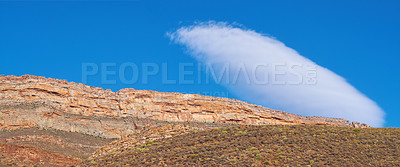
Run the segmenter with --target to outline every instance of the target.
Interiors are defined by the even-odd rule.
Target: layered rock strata
[[[289,125],[304,124],[327,125],[357,127],[369,127],[367,125],[336,118],[316,117],[306,117],[275,110],[233,99],[205,96],[194,94],[168,93],[146,90],[138,90],[129,88],[114,92],[110,90],[62,80],[29,75],[17,76],[8,76],[0,75],[0,129],[12,129],[37,126],[45,128],[49,128],[93,134],[105,137],[120,137],[138,130],[147,126],[154,126],[158,124],[153,121],[142,122],[138,126],[135,120],[144,118],[154,120],[163,121],[186,122],[227,123],[250,125],[274,125],[278,124]]]

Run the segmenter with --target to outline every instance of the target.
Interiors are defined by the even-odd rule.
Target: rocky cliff
[[[368,125],[351,122],[343,119],[319,117],[306,117],[271,109],[237,100],[224,98],[204,96],[195,94],[167,93],[145,90],[138,90],[129,88],[114,92],[97,87],[88,86],[80,83],[69,82],[65,80],[54,79],[31,75],[15,76],[8,76],[0,75],[0,129],[13,129],[33,127],[51,128],[74,132],[78,132],[112,138],[117,138],[148,127],[156,126],[164,121],[185,122],[228,123],[251,125],[273,125],[280,124],[287,125],[306,124],[363,127],[368,127]]]

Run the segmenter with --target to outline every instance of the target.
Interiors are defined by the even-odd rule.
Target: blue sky
[[[400,127],[400,84],[398,63],[400,59],[400,11],[399,13],[400,2],[396,1],[289,1],[269,2],[247,1],[243,3],[232,1],[122,1],[118,2],[94,1],[50,2],[46,1],[18,2],[0,1],[0,54],[1,58],[0,73],[7,75],[18,75],[29,74],[64,79],[76,82],[82,82],[82,63],[113,63],[117,65],[108,69],[117,72],[121,64],[131,62],[140,65],[144,63],[168,64],[168,78],[174,79],[178,78],[178,63],[197,63],[195,59],[187,54],[182,46],[174,44],[166,34],[193,23],[212,20],[238,24],[263,34],[269,34],[318,64],[331,70],[343,77],[352,85],[378,104],[386,112],[385,127]],[[117,74],[109,78],[116,80],[116,84],[104,84],[101,79],[101,73],[89,77],[86,84],[98,86],[115,91],[128,87],[170,92],[193,92],[204,94],[218,92],[224,96],[244,100],[245,98],[232,93],[226,88],[216,83],[184,84],[166,84],[162,82],[162,73],[149,77],[149,83],[139,82],[132,84],[122,83]],[[187,69],[197,72],[197,65]],[[189,79],[197,81],[196,75]]]

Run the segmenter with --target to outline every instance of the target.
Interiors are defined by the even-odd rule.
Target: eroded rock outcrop
[[[97,87],[88,86],[80,83],[69,82],[65,80],[54,79],[29,75],[21,76],[0,76],[0,129],[10,129],[39,126],[41,127],[80,132],[98,135],[105,137],[119,137],[147,126],[153,126],[157,124],[151,121],[143,122],[139,125],[135,122],[126,118],[143,118],[162,121],[193,122],[222,123],[230,123],[252,125],[267,125],[282,124],[286,125],[305,124],[366,127],[369,125],[350,122],[342,119],[319,117],[306,117],[267,108],[237,100],[224,98],[204,96],[195,94],[166,93],[147,90],[125,89],[115,92]],[[21,108],[16,106],[26,106]]]

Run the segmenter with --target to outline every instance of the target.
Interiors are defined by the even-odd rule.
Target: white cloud
[[[222,84],[227,87],[238,95],[251,102],[268,107],[302,115],[322,116],[343,118],[368,124],[372,126],[382,126],[384,122],[384,113],[375,102],[371,100],[357,90],[344,79],[333,72],[323,67],[319,66],[310,60],[300,55],[295,51],[276,39],[263,35],[251,30],[234,27],[225,23],[207,22],[181,28],[170,34],[171,40],[183,45],[187,48],[191,55],[201,62],[214,65],[217,75],[221,75],[224,65],[229,64],[229,74],[223,77],[229,77],[229,82],[223,82]],[[237,82],[233,79],[237,78]]]

